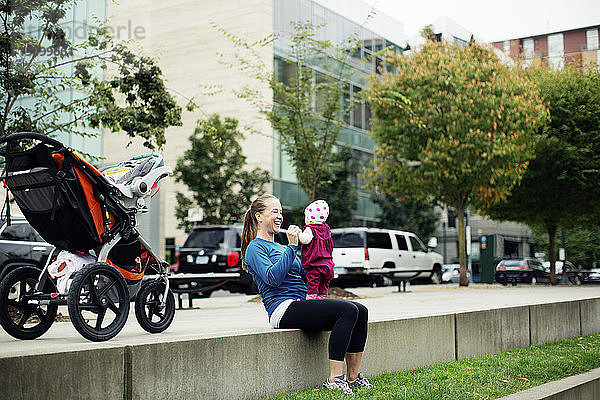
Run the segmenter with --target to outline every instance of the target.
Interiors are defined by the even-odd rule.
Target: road
[[[182,341],[205,338],[264,332],[271,331],[262,304],[256,302],[255,296],[236,295],[234,296],[219,296],[206,299],[194,299],[194,309],[177,310],[174,321],[169,329],[161,334],[151,335],[140,328],[132,311],[122,332],[108,342],[96,343],[90,342],[79,335],[70,322],[56,322],[43,337],[31,341],[23,341],[12,338],[0,329],[0,358],[23,355],[56,353],[81,350],[100,347],[115,347],[160,342]],[[358,301],[366,305],[370,310],[369,321],[376,321],[471,311],[600,297],[600,285],[568,286],[535,286],[525,285],[514,287],[474,284],[466,288],[461,288],[454,284],[446,285],[428,285],[410,286],[408,292],[398,292],[397,287],[363,288],[347,289],[361,297]],[[66,316],[66,308],[61,310]]]

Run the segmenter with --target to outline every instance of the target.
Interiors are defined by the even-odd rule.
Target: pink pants
[[[310,295],[327,295],[330,281],[333,279],[334,274],[333,267],[327,266],[316,266],[312,267],[307,267],[307,293]]]

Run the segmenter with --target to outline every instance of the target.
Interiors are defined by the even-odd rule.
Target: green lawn
[[[375,388],[356,390],[353,398],[362,399],[493,399],[552,381],[600,367],[600,333],[537,346],[510,350],[500,354],[481,356],[443,364],[423,367],[398,373],[369,377]],[[274,399],[347,399],[349,396],[319,387],[276,397]]]

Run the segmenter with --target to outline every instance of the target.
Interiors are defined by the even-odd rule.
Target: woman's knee
[[[368,320],[368,310],[363,304],[356,302],[352,302],[353,305],[355,305],[358,311],[358,316],[357,318],[361,320]]]

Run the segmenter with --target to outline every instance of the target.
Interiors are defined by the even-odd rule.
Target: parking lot
[[[238,295],[217,296],[204,299],[194,299],[194,308],[177,310],[173,324],[169,329],[161,334],[151,335],[142,330],[137,323],[132,311],[122,332],[113,339],[107,342],[97,343],[89,342],[78,334],[70,322],[56,322],[44,336],[32,341],[23,341],[15,339],[0,330],[0,357],[74,351],[101,347],[105,348],[148,343],[182,341],[203,338],[227,336],[272,331],[267,322],[266,313],[256,296]],[[466,288],[461,288],[456,284],[445,285],[418,285],[410,286],[407,293],[399,293],[397,287],[364,288],[352,288],[347,290],[362,297],[358,300],[369,308],[369,321],[376,321],[489,309],[524,305],[566,301],[600,297],[600,285],[571,286],[521,285],[514,287],[474,284]],[[66,309],[61,312],[66,316]]]

